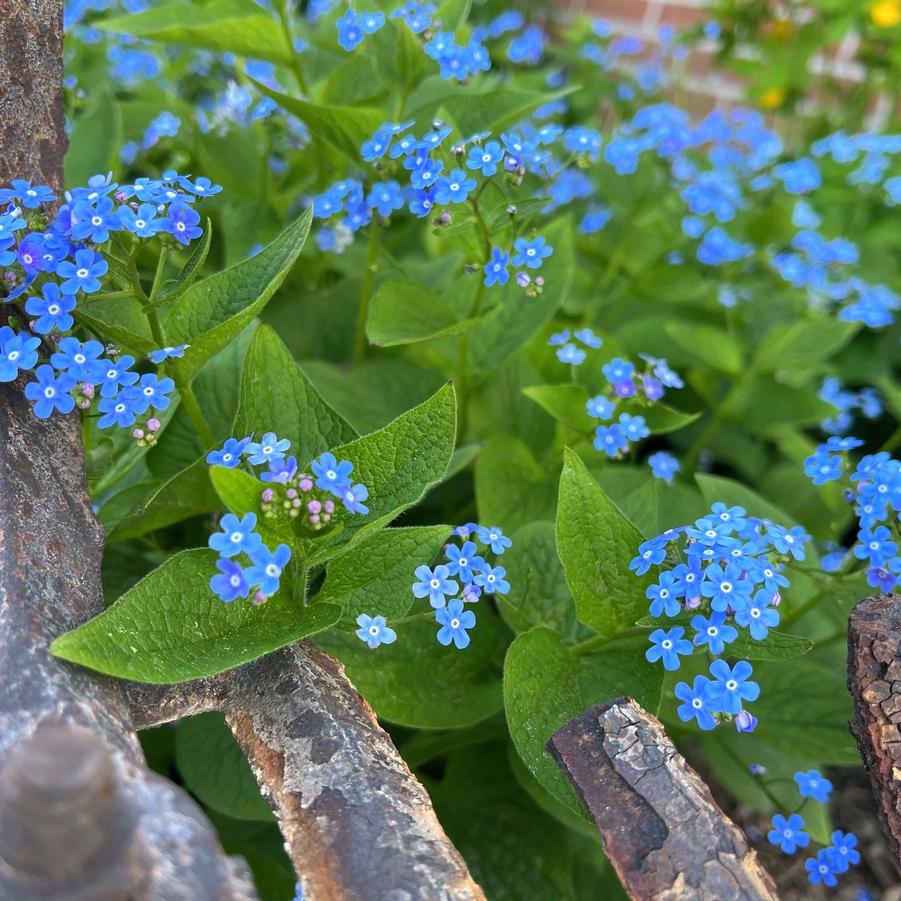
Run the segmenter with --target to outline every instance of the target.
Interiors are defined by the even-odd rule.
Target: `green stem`
[[[215,444],[215,439],[190,383],[186,381],[178,375],[177,367],[173,372],[173,377],[183,404],[205,449],[211,448]]]
[[[784,630],[795,623],[808,612],[819,604],[827,594],[828,588],[824,588],[814,594],[810,599],[800,606],[787,614],[782,620],[781,625]]]
[[[276,5],[283,35],[287,46],[286,49],[291,57],[291,67],[297,81],[301,95],[305,97],[308,95],[308,90],[300,59],[298,54],[295,50],[285,0],[281,0]]]
[[[375,217],[371,223],[367,262],[362,281],[360,299],[356,323],[352,355],[353,360],[362,360],[366,355],[367,346],[366,329],[374,277],[377,270],[377,261],[380,239],[380,229],[378,221]]]

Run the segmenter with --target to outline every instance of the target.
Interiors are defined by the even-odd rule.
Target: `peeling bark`
[[[485,897],[439,824],[426,791],[409,770],[370,709],[345,676],[341,664],[307,642],[301,643],[212,679],[166,687],[130,684],[128,690],[135,722],[143,727],[210,710],[222,710],[277,816],[289,853],[310,901],[392,898],[434,901],[480,901]]]
[[[588,808],[605,842],[605,851],[630,896],[637,899],[723,901],[777,898],[774,884],[740,830],[720,810],[706,785],[680,756],[659,723],[631,699],[623,698],[593,707],[561,728],[551,739],[547,748],[563,769]]]
[[[850,725],[869,776],[881,823],[895,865],[901,872],[901,598],[897,595],[883,595],[862,600],[850,613],[848,635],[848,686],[854,702],[854,716]]]
[[[19,382],[0,385],[0,686],[0,899],[147,899],[196,901],[255,898],[247,872],[225,856],[213,829],[198,806],[184,792],[147,769],[130,720],[123,689],[119,684],[57,660],[48,653],[50,641],[103,611],[100,572],[103,534],[93,515],[86,490],[79,416],[36,419]],[[19,177],[61,188],[65,140],[61,98],[62,64],[62,0],[3,0],[0,16],[0,183]]]

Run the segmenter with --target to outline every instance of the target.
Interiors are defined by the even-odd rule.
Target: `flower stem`
[[[374,217],[371,227],[366,268],[362,279],[360,299],[356,323],[352,355],[353,360],[361,360],[365,358],[367,348],[366,329],[374,277],[377,270],[377,262],[380,240],[380,229],[378,220]]]

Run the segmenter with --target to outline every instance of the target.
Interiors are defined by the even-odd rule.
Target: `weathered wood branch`
[[[631,699],[623,698],[593,707],[561,728],[551,739],[547,748],[568,776],[593,817],[605,843],[605,851],[631,898],[692,900],[777,899],[775,886],[741,831],[720,810],[706,785],[684,760],[667,737],[660,722]]]
[[[901,870],[901,595],[883,595],[862,600],[850,613],[848,633],[848,685],[854,704],[854,715],[850,725],[869,776],[883,830],[895,865]]]
[[[472,901],[485,898],[437,820],[426,791],[409,770],[371,710],[346,677],[339,663],[306,641],[212,679],[168,687],[129,685],[134,721],[142,727],[209,710],[221,710],[249,760],[263,792],[277,814],[287,848],[309,899],[320,901],[384,898]]]
[[[80,425],[77,415],[38,421],[24,396],[22,381],[0,386],[0,686],[0,899],[155,899],[170,901],[219,901],[255,898],[246,869],[226,857],[210,823],[187,794],[147,769],[130,718],[122,686],[56,660],[48,653],[50,641],[103,610],[100,569],[103,536],[91,510],[85,484]],[[62,0],[3,0],[0,16],[0,183],[23,177],[60,189],[65,141],[62,105]]]

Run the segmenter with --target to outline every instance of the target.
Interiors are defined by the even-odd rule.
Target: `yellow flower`
[[[761,107],[766,110],[772,110],[781,106],[785,98],[785,94],[782,88],[776,87],[771,87],[764,91],[760,96],[759,102]]]
[[[870,6],[869,11],[871,19],[876,26],[880,28],[887,29],[897,26],[901,20],[901,0],[878,0]]]

